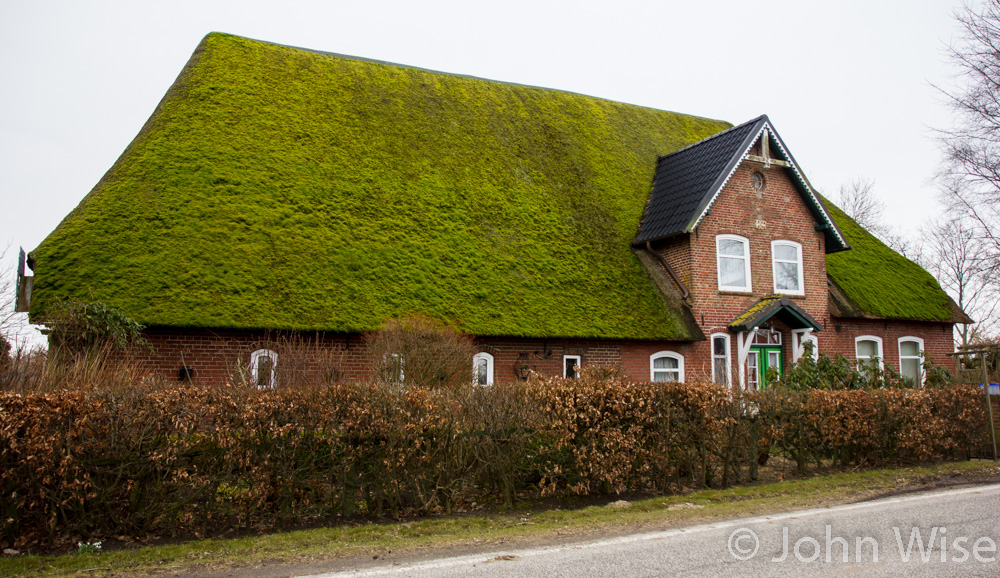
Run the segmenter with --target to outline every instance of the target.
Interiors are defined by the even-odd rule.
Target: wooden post
[[[980,353],[984,383],[984,387],[989,417],[989,424],[992,443],[993,458],[996,462],[998,457],[997,450],[996,430],[995,427],[990,392],[990,386],[987,365],[987,354],[985,350]]]

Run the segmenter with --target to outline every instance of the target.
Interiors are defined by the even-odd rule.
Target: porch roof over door
[[[729,329],[734,332],[752,331],[770,319],[776,318],[792,329],[811,329],[816,332],[821,331],[821,325],[810,315],[785,295],[768,295],[739,315],[730,323]]]

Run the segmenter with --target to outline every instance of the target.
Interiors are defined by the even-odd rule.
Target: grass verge
[[[315,529],[225,540],[212,539],[97,553],[8,557],[0,559],[0,576],[129,576],[167,572],[199,576],[226,568],[309,566],[302,571],[313,571],[366,560],[426,555],[442,549],[451,553],[553,543],[699,523],[714,520],[859,501],[887,495],[960,484],[1000,481],[1000,466],[993,462],[959,462],[916,467],[830,474],[773,483],[652,498],[634,502],[627,508],[592,506],[580,509],[517,510],[501,513]]]

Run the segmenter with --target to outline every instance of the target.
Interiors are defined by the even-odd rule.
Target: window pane
[[[905,341],[900,344],[901,355],[906,356],[915,357],[919,357],[919,345],[917,342],[909,341]]]
[[[679,368],[678,360],[670,357],[659,357],[654,359],[654,369],[673,369],[675,370]]]
[[[901,374],[905,377],[909,379],[915,384],[920,384],[920,378],[921,374],[919,361],[916,359],[903,359],[901,362]]]
[[[722,358],[716,358],[714,361],[714,380],[716,384],[725,386],[728,385],[728,364],[726,359]]]
[[[788,245],[774,245],[774,254],[777,259],[788,261],[798,261],[798,251],[797,247]]]
[[[653,382],[671,382],[678,381],[679,372],[675,371],[653,371]]]
[[[870,340],[857,341],[857,357],[869,357],[878,356],[878,351],[877,342]]]
[[[479,385],[488,385],[488,361],[485,359],[478,359],[476,365],[476,380]]]
[[[775,283],[777,289],[781,290],[800,291],[798,280],[798,263],[784,263],[780,262],[775,264],[775,272],[776,276]]]
[[[726,339],[722,337],[716,337],[713,341],[713,351],[714,355],[726,355]]]
[[[266,355],[263,355],[257,358],[257,385],[260,387],[271,387],[272,362],[270,357]]]
[[[744,259],[738,259],[727,257],[720,258],[720,283],[725,286],[742,287],[747,287],[744,263]]]
[[[745,246],[743,241],[722,239],[719,242],[719,253],[722,255],[737,256],[741,257],[745,256]]]

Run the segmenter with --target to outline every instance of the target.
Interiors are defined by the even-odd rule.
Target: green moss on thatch
[[[862,227],[828,200],[822,199],[829,213],[853,249],[826,255],[827,271],[829,277],[852,303],[860,316],[894,319],[934,321],[948,321],[952,319],[953,313],[948,297],[934,277],[918,265],[890,248]]]
[[[742,326],[752,322],[755,317],[773,305],[776,301],[780,301],[782,296],[779,294],[772,294],[764,297],[744,312],[733,319],[729,326]]]
[[[420,313],[449,322],[468,333],[485,335],[682,339],[689,337],[679,313],[666,306],[630,249],[647,197],[657,157],[727,128],[729,124],[579,95],[340,57],[220,34],[207,36],[142,131],[98,185],[33,253],[36,277],[31,315],[37,320],[57,299],[100,301],[122,308],[145,325],[362,331],[378,328],[386,319]]]

